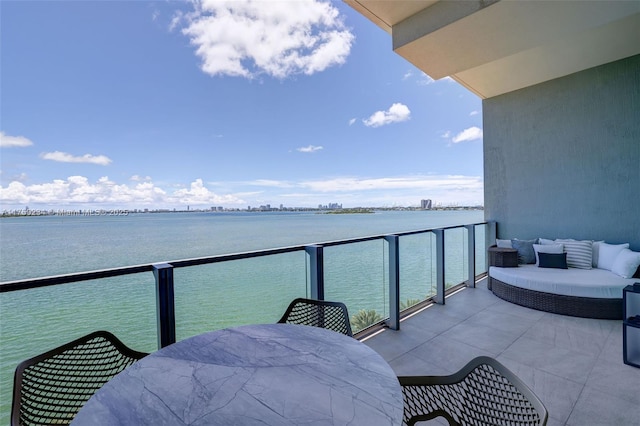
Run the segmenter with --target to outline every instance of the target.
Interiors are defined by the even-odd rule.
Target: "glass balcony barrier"
[[[9,424],[13,374],[19,362],[95,330],[104,329],[113,332],[129,346],[147,352],[203,332],[246,324],[276,322],[294,297],[302,297],[341,301],[347,305],[354,333],[364,334],[377,326],[399,329],[401,315],[429,303],[444,303],[446,294],[462,286],[474,286],[475,280],[487,272],[486,249],[495,238],[495,227],[492,222],[438,229],[432,229],[299,246],[174,261],[162,264],[150,264],[0,283],[0,311],[2,318],[0,335],[0,423]]]

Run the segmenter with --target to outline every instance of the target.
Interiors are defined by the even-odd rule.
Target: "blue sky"
[[[417,206],[423,198],[441,205],[483,204],[482,127],[481,100],[449,78],[434,81],[391,50],[391,36],[341,2],[263,1],[246,2],[72,1],[28,2],[0,1],[0,130],[1,142],[0,201],[2,209],[176,208],[251,207],[262,205],[311,207],[335,202],[347,206]]]

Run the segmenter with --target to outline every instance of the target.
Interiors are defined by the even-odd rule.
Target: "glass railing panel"
[[[399,242],[400,284],[400,311],[404,310],[414,305],[432,297],[436,294],[436,266],[435,235],[431,232],[401,236]]]
[[[467,280],[468,274],[468,237],[466,228],[462,227],[455,227],[457,228],[445,229],[444,233],[445,257],[445,289],[448,289],[461,283]]]
[[[128,346],[136,350],[147,352],[157,350],[157,331],[155,285],[153,273],[143,273],[4,293],[0,293],[0,311],[3,315],[0,330],[0,424],[8,425],[11,407],[13,382],[13,374],[18,363],[97,330],[107,330],[114,334]]]
[[[352,328],[355,333],[378,321],[388,318],[388,291],[385,265],[387,261],[385,250],[385,243],[382,238],[370,241],[333,246],[324,248],[324,271],[325,299],[345,303],[350,314]]]
[[[481,224],[479,225],[475,225],[475,264],[476,276],[487,272],[487,264],[486,260],[487,252],[486,234],[487,230],[487,224]]]
[[[273,323],[280,319],[290,302],[296,297],[308,297],[305,251],[301,250],[294,252],[174,269],[174,282],[176,321],[176,339],[180,340],[205,332],[240,325],[262,323]]]

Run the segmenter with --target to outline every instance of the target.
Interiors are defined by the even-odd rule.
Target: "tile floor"
[[[640,369],[624,364],[622,353],[622,321],[576,318],[537,311],[506,302],[492,294],[486,287],[486,280],[481,280],[475,289],[465,289],[447,298],[445,305],[434,305],[403,321],[399,331],[387,330],[364,341],[386,359],[398,375],[444,375],[453,373],[475,356],[486,355],[496,358],[521,378],[541,399],[549,412],[548,425],[607,426],[640,426]]]

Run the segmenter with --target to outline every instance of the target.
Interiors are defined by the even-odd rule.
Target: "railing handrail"
[[[0,283],[0,293],[37,288],[83,281],[120,276],[144,272],[149,272],[153,270],[153,264],[142,264],[132,266],[120,267],[90,271],[79,272],[43,277],[10,281]]]
[[[83,281],[127,275],[144,272],[150,272],[154,270],[154,265],[163,264],[169,264],[176,268],[186,267],[237,260],[302,251],[311,246],[318,246],[327,247],[371,241],[384,238],[388,236],[405,236],[431,232],[438,230],[446,230],[488,224],[488,221],[469,224],[427,229],[406,231],[337,240],[275,248],[193,258],[170,261],[162,261],[144,264],[64,274],[44,277],[7,281],[0,283],[0,293],[31,289]]]

